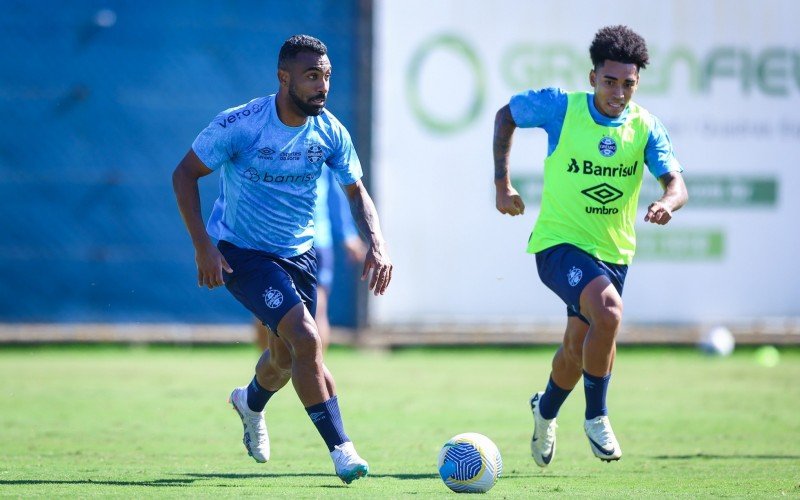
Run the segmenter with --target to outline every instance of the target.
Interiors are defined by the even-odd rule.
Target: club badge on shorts
[[[274,309],[279,307],[283,301],[283,295],[280,290],[276,290],[271,287],[269,287],[264,293],[263,295],[265,303],[270,309]]]
[[[567,276],[569,285],[574,287],[581,281],[582,277],[582,270],[574,266],[569,270]]]

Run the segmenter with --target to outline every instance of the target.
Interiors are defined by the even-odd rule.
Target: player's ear
[[[596,74],[594,68],[592,68],[589,73],[589,79],[590,85],[591,87],[595,87],[596,81]]]
[[[290,75],[289,75],[288,71],[279,68],[277,74],[279,82],[282,87],[288,87],[290,79]]]

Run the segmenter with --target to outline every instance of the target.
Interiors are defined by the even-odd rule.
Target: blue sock
[[[540,400],[539,407],[540,413],[542,417],[549,420],[556,417],[560,408],[572,390],[566,390],[561,388],[555,384],[551,376],[549,379],[545,392]]]
[[[598,377],[588,374],[584,369],[583,374],[586,405],[585,418],[588,420],[601,416],[608,415],[608,411],[606,405],[606,395],[611,376],[610,373],[602,377]]]
[[[247,388],[247,403],[250,410],[257,412],[261,412],[264,408],[269,400],[275,392],[270,391],[260,386],[255,376]]]
[[[350,440],[344,431],[343,424],[338,404],[338,400],[336,396],[333,397],[324,402],[305,408],[309,416],[328,447],[329,451],[333,451],[334,447]]]

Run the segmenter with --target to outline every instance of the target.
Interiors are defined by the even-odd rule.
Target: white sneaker
[[[534,431],[532,436],[530,445],[531,449],[531,454],[538,466],[545,467],[549,464],[554,456],[556,447],[556,418],[550,419],[546,419],[541,416],[539,407],[539,403],[544,391],[533,394],[530,400],[530,404],[534,419]]]
[[[584,424],[585,432],[589,440],[591,449],[595,456],[607,462],[619,460],[622,454],[621,449],[613,431],[607,416],[599,416],[590,420],[586,420]]]
[[[228,401],[241,418],[244,430],[243,439],[243,443],[248,452],[257,462],[262,463],[267,462],[270,457],[270,444],[266,425],[264,419],[264,412],[255,412],[251,410],[247,404],[247,386],[234,389]]]
[[[335,470],[337,475],[344,483],[349,484],[353,481],[368,474],[369,470],[368,463],[358,455],[352,442],[349,441],[336,446],[330,454],[335,466]]]

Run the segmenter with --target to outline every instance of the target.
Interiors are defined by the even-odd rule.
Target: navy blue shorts
[[[597,259],[589,254],[571,244],[559,244],[536,253],[537,268],[541,281],[566,303],[568,316],[576,316],[589,325],[588,320],[580,314],[580,295],[587,284],[597,277],[603,275],[607,276],[621,297],[628,266],[608,263]]]
[[[313,317],[316,308],[317,262],[314,248],[298,256],[283,258],[266,252],[240,248],[226,241],[220,241],[217,246],[233,270],[231,274],[225,273],[225,285],[235,298],[276,334],[278,333],[277,326],[286,313],[297,304],[303,302]]]

